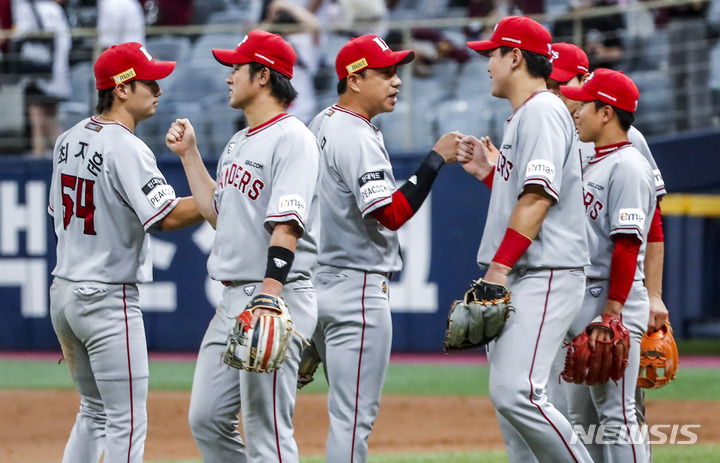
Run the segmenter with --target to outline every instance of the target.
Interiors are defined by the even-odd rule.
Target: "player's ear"
[[[349,74],[347,77],[347,87],[356,93],[360,91],[360,83],[362,79],[361,78],[362,76],[358,74]]]
[[[128,97],[129,90],[127,85],[125,83],[121,83],[117,85],[116,85],[114,89],[115,98],[118,100],[126,100]]]
[[[267,85],[269,83],[270,79],[271,72],[269,68],[265,67],[264,67],[256,74],[255,78],[258,79],[260,85],[263,86]]]
[[[512,68],[516,68],[520,67],[524,57],[523,58],[522,50],[518,48],[513,48],[511,52],[512,54]]]

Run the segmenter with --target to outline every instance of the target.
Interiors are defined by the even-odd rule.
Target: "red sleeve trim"
[[[520,257],[524,254],[532,243],[531,239],[511,228],[507,228],[505,235],[492,261],[494,261],[512,268]]]
[[[649,233],[648,234],[648,242],[664,242],[664,235],[662,225],[662,219],[660,206],[659,203],[656,207],[654,216],[653,217]]]
[[[482,181],[491,191],[492,189],[495,170],[495,168],[494,167],[491,171]]]
[[[640,250],[641,242],[636,236],[628,234],[619,234],[613,237],[615,245],[611,261],[610,280],[608,299],[624,304],[631,289],[636,272],[638,255]]]
[[[391,203],[388,204],[373,211],[371,213],[382,225],[393,231],[397,230],[413,216],[413,212],[411,207],[405,196],[400,190],[396,190],[393,194]]]

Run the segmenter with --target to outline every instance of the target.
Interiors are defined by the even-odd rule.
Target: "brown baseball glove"
[[[565,366],[561,376],[565,381],[577,384],[585,383],[589,385],[606,383],[611,379],[616,382],[622,378],[628,363],[628,355],[630,346],[629,333],[619,318],[603,314],[594,319],[582,333],[565,346],[569,349],[566,355]],[[590,350],[589,341],[593,327],[601,327],[611,333],[611,339],[607,341],[596,341],[594,351]]]
[[[309,345],[304,346],[300,360],[298,374],[297,388],[300,389],[310,383],[314,380],[314,375],[321,362],[321,358],[313,341],[311,339]]]

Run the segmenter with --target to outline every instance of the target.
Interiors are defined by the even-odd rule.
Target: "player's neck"
[[[594,142],[596,147],[602,147],[616,144],[629,141],[628,140],[627,132],[622,130],[618,125],[612,125],[614,126],[607,125],[598,135],[597,139]]]
[[[547,86],[545,80],[541,78],[525,78],[516,80],[512,85],[511,90],[508,94],[508,98],[514,110],[522,105],[531,97],[536,93],[540,91],[547,90]]]
[[[268,93],[269,100],[268,98],[256,99],[245,107],[242,108],[247,119],[249,129],[251,130],[263,124],[285,112],[287,108],[277,102],[274,97],[271,97]]]
[[[353,95],[348,92],[344,94],[339,96],[337,104],[341,107],[359,115],[369,121],[377,114],[372,114],[365,106],[361,104],[361,101],[353,97]]]
[[[124,126],[129,130],[134,133],[134,131],[138,121],[136,121],[131,115],[124,111],[115,108],[111,108],[111,109],[102,113],[98,115],[98,120],[105,122],[113,122],[118,123]]]

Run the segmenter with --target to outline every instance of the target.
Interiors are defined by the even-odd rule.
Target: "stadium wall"
[[[442,349],[447,310],[452,300],[462,296],[471,279],[479,277],[475,256],[482,234],[489,191],[457,166],[443,168],[428,201],[419,212],[400,232],[406,268],[392,278],[391,293],[394,328],[394,350],[399,351],[436,352]],[[720,133],[708,133],[691,137],[649,140],[671,194],[664,205],[666,242],[665,297],[677,336],[720,336],[712,321],[720,319],[720,312],[709,302],[718,300],[717,263],[720,254],[719,243],[720,191],[720,158],[715,154],[720,142]],[[0,156],[0,309],[4,317],[0,327],[0,350],[52,350],[60,348],[50,324],[48,290],[55,261],[53,232],[47,211],[48,188],[52,161]],[[141,288],[141,302],[144,309],[149,349],[155,351],[197,351],[205,328],[220,298],[221,286],[207,277],[206,262],[214,232],[208,225],[170,233],[158,233],[153,236],[154,282]],[[180,196],[189,194],[182,167],[176,159],[160,158],[159,165]],[[417,167],[419,156],[393,156],[396,178],[407,178]]]

